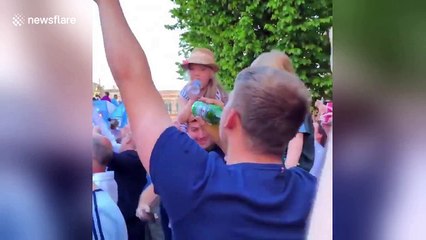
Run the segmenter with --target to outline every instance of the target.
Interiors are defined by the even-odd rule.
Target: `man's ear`
[[[224,122],[224,128],[233,129],[241,122],[239,113],[234,109],[230,109],[228,113]]]

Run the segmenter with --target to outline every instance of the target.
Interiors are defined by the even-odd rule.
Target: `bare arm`
[[[303,133],[298,132],[293,139],[289,142],[288,147],[286,159],[285,164],[287,168],[293,167],[298,165],[300,157],[302,152],[303,146]]]
[[[128,25],[125,18],[118,0],[97,0],[100,16],[104,42],[107,59],[110,69],[119,89],[128,114],[131,128],[138,153],[145,169],[149,171],[151,153],[156,142],[161,133],[168,127],[171,126],[171,120],[167,113],[160,95],[154,86],[146,56],[143,50]]]
[[[136,210],[136,216],[142,220],[147,221],[152,221],[156,218],[155,217],[152,212],[153,207],[157,205],[159,202],[159,196],[154,193],[154,189],[152,184],[150,184],[141,194],[139,200],[138,206]]]
[[[139,204],[145,204],[151,207],[155,205],[159,202],[159,197],[158,195],[154,193],[154,189],[153,184],[150,184],[141,194],[139,200]]]

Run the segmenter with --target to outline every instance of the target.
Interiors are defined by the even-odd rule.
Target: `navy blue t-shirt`
[[[135,212],[138,205],[139,199],[141,192],[147,181],[146,177],[147,173],[142,164],[136,151],[132,150],[128,150],[120,153],[114,153],[113,158],[110,162],[108,166],[108,170],[114,171],[114,177],[117,183],[118,187],[118,200],[117,204],[122,212],[126,220],[131,219],[137,219]]]
[[[266,164],[244,163],[228,165],[214,152],[208,153],[184,133],[171,126],[163,132],[155,144],[150,161],[150,171],[155,191],[161,197],[163,205],[169,214],[174,240],[201,239],[207,240],[232,239],[304,239],[306,223],[314,198],[316,187],[316,178],[300,168],[283,169],[282,165],[276,164]]]

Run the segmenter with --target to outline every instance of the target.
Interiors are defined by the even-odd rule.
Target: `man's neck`
[[[248,163],[269,164],[282,164],[282,159],[278,156],[262,154],[256,153],[252,151],[243,149],[236,147],[238,148],[229,148],[227,154],[225,158],[227,164],[229,165],[241,163]]]
[[[120,153],[131,150],[135,150],[136,149],[132,146],[122,145],[121,146],[119,150],[119,154]]]
[[[207,151],[208,151],[208,152],[213,150],[216,146],[217,145],[213,144],[204,149]]]
[[[95,173],[102,173],[106,171],[106,167],[96,166],[92,166],[92,171],[93,175]]]

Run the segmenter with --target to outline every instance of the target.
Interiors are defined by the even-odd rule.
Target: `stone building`
[[[179,112],[178,102],[179,90],[164,90],[160,91],[161,96],[163,99],[165,107],[169,114],[173,121],[174,120],[175,120],[177,116],[178,110]],[[102,97],[107,90],[110,94],[110,98],[112,98],[116,93],[118,96],[118,98],[121,102],[121,96],[118,88],[114,87],[110,89],[105,89],[100,85],[96,83],[93,83],[93,95],[98,94]]]
[[[181,91],[175,90],[162,90],[164,91],[160,91],[160,93],[162,97],[166,108],[169,114],[173,120],[175,120],[177,116],[179,109],[178,103],[178,99],[179,93]]]

